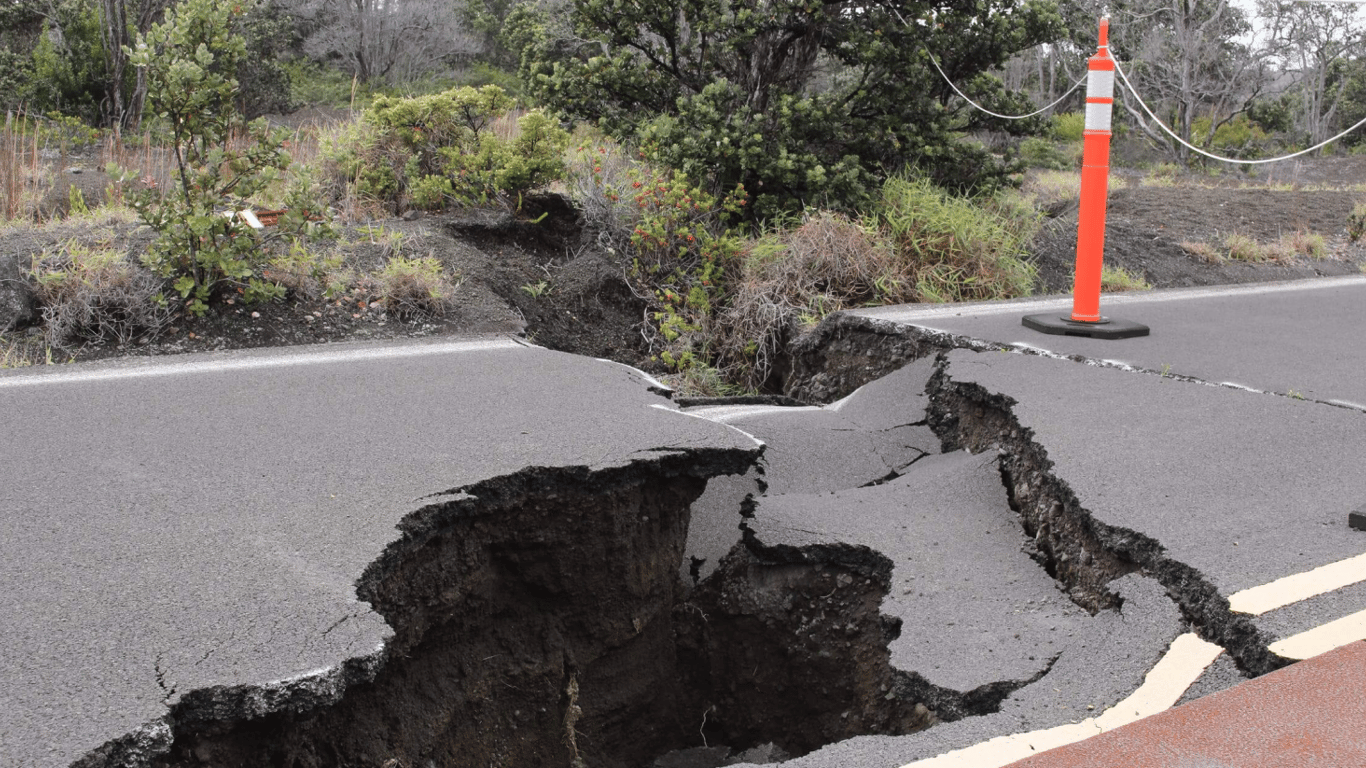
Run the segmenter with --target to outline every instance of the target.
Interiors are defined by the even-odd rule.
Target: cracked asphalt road
[[[1277,580],[1366,553],[1366,534],[1347,528],[1346,514],[1366,502],[1366,412],[1352,404],[1366,403],[1366,279],[1348,278],[1300,284],[1128,296],[1103,311],[1152,325],[1151,337],[1112,342],[1040,335],[1019,326],[1019,317],[1066,301],[860,311],[908,334],[929,334],[991,351],[952,350],[942,362],[919,360],[825,408],[695,407],[678,412],[632,369],[501,341],[265,352],[0,373],[0,410],[12,439],[0,451],[10,481],[0,489],[0,584],[5,585],[0,643],[0,764],[61,767],[109,739],[157,726],[175,700],[205,686],[272,686],[307,678],[324,690],[341,660],[372,659],[388,637],[385,623],[355,598],[354,581],[397,535],[394,525],[433,497],[529,466],[615,466],[662,452],[754,446],[746,434],[768,442],[764,471],[715,481],[694,507],[689,549],[700,577],[747,532],[756,548],[841,544],[878,550],[895,564],[883,613],[902,620],[892,664],[973,710],[968,694],[1001,683],[989,707],[914,735],[855,737],[788,762],[795,767],[887,768],[936,759],[1004,735],[1065,730],[1131,701],[1148,674],[1200,640],[1172,585],[1143,568],[1108,583],[1120,606],[1091,614],[1076,606],[1012,508],[994,453],[942,452],[928,426],[926,386],[933,374],[1003,403],[1087,516],[1113,536],[1155,542],[1163,559],[1189,568],[1213,590],[1212,604]],[[1287,640],[1366,610],[1366,572],[1355,582],[1247,617],[1263,643]],[[1211,694],[1243,678],[1216,649],[1140,711],[1161,710],[1192,690]]]
[[[942,364],[944,379],[1006,400],[1009,412],[1046,453],[1050,468],[1101,526],[1156,542],[1163,558],[1189,567],[1216,590],[1218,598],[1366,553],[1366,534],[1348,529],[1347,514],[1366,503],[1366,375],[1366,278],[1347,278],[1280,285],[1128,295],[1102,311],[1152,326],[1149,338],[1108,341],[1041,335],[1019,325],[1022,315],[1070,309],[1069,300],[875,308],[847,314],[889,322],[878,334],[918,334],[938,344],[990,351],[953,350]],[[999,712],[961,719],[909,736],[864,736],[831,745],[786,764],[796,766],[1000,765],[1015,759],[1006,748],[971,753],[964,748],[1012,733],[1044,733],[1095,717],[1139,687],[1143,674],[1177,651],[1166,648],[1180,632],[1201,631],[1179,613],[1171,591],[1142,569],[1109,584],[1124,599],[1121,611],[1076,612],[1057,583],[1020,553],[1033,549],[999,488],[971,491],[970,470],[994,467],[994,454],[925,457],[887,485],[862,489],[858,473],[843,472],[843,485],[829,483],[826,422],[850,408],[880,413],[884,423],[922,418],[924,383],[931,363],[923,358],[823,409],[793,409],[766,457],[770,466],[820,487],[768,488],[743,524],[765,546],[840,542],[874,548],[896,563],[894,585],[881,610],[903,619],[903,636],[893,643],[893,666],[964,693],[989,681],[1019,680],[1031,670],[1011,653],[1016,629],[1043,615],[1045,627],[1025,628],[1023,647],[1044,648],[1049,628],[1060,625],[1082,639],[1059,647],[1058,662],[1002,701]],[[1358,581],[1250,618],[1266,644],[1366,611],[1366,581]],[[1167,704],[1224,690],[1246,679],[1224,652],[1164,692]],[[735,414],[712,408],[712,415],[762,436],[780,419],[770,411]],[[1033,592],[1053,593],[1052,614],[1017,615],[1019,606],[1050,605]],[[701,524],[719,529],[709,507]],[[1105,626],[1088,643],[1088,623]],[[987,529],[1006,535],[988,542]]]
[[[637,458],[704,448],[755,448],[751,440],[733,429],[652,406],[668,402],[634,369],[502,340],[455,342],[237,353],[0,372],[0,409],[7,438],[0,450],[7,481],[0,486],[0,696],[0,766],[65,766],[108,741],[139,730],[154,738],[170,705],[194,689],[280,686],[301,680],[326,690],[343,660],[375,658],[391,631],[355,594],[355,581],[399,534],[395,524],[434,495],[533,466],[622,466]]]

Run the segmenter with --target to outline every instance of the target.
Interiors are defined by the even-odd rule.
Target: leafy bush
[[[100,119],[101,100],[105,97],[105,50],[101,32],[100,10],[97,4],[85,2],[52,3],[50,17],[44,24],[44,31],[32,53],[31,78],[28,84],[31,105],[38,112],[62,112],[92,123]]]
[[[859,13],[842,3],[772,3],[756,0],[680,4],[663,0],[573,2],[569,24],[557,27],[535,3],[523,3],[507,17],[508,47],[519,52],[528,90],[554,110],[595,124],[618,140],[638,142],[652,161],[681,171],[716,195],[743,185],[753,196],[749,214],[760,219],[813,206],[852,210],[868,200],[887,173],[913,166],[946,187],[979,190],[1001,186],[1014,170],[961,136],[979,129],[1018,131],[957,102],[927,59],[934,55],[970,95],[1004,112],[1023,106],[988,72],[1018,52],[1057,37],[1063,22],[1052,3],[996,3],[962,4],[907,23],[891,6],[870,7]]]
[[[447,277],[439,260],[433,257],[410,258],[396,256],[389,259],[385,266],[375,278],[379,299],[388,311],[402,318],[410,318],[443,313],[446,303],[452,296],[455,287]]]
[[[290,296],[309,299],[325,298],[331,300],[343,294],[355,279],[355,273],[344,266],[344,258],[335,254],[325,254],[297,240],[291,243],[287,252],[272,257],[261,271],[263,279],[287,291]]]
[[[1366,232],[1366,202],[1356,202],[1349,216],[1347,230],[1350,242],[1358,242]]]
[[[1240,114],[1218,126],[1210,136],[1212,121],[1209,117],[1198,117],[1192,123],[1192,136],[1202,139],[1208,138],[1210,147],[1217,152],[1238,157],[1254,158],[1262,156],[1270,145],[1271,137],[1256,123],[1245,114]]]
[[[894,177],[885,182],[878,204],[866,218],[865,226],[878,230],[892,245],[915,287],[917,298],[929,302],[966,301],[1028,296],[1037,280],[1037,269],[1022,257],[1039,226],[1038,215],[1013,205],[1009,211],[990,201],[984,203],[948,194],[925,179]]]
[[[1021,142],[1019,148],[1020,160],[1029,167],[1050,170],[1063,171],[1076,169],[1079,159],[1078,147],[1061,146],[1057,143],[1041,137],[1028,137]]]
[[[1070,112],[1068,113],[1060,113],[1053,115],[1051,123],[1051,132],[1054,139],[1058,141],[1071,142],[1081,142],[1084,137],[1084,112]]]
[[[725,227],[725,222],[738,214],[748,201],[743,186],[719,198],[696,186],[684,174],[657,172],[632,182],[633,200],[641,216],[629,239],[635,256],[627,270],[627,279],[636,295],[646,301],[661,343],[660,359],[669,366],[680,370],[708,359],[707,343],[713,334],[712,322],[724,281],[741,248],[741,239]]]
[[[517,136],[501,138],[494,125],[514,108],[515,102],[498,86],[464,87],[430,95],[409,98],[377,96],[361,124],[351,126],[325,144],[324,155],[330,163],[336,187],[352,184],[360,196],[382,201],[399,210],[410,207],[438,209],[451,205],[483,205],[499,197],[515,196],[560,178],[564,173],[563,157],[569,135],[540,111],[531,111],[517,119]]]
[[[144,334],[155,335],[169,320],[170,312],[159,298],[162,283],[149,272],[130,262],[124,254],[106,247],[89,247],[72,240],[56,252],[50,252],[34,259],[30,272],[42,310],[44,336],[49,345],[59,347],[80,339],[107,340],[125,344]]]

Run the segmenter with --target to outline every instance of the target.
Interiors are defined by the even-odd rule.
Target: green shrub
[[[1054,139],[1058,141],[1069,142],[1082,142],[1084,135],[1084,113],[1080,112],[1057,113],[1052,117],[1051,126],[1051,132]]]
[[[303,242],[296,240],[290,246],[287,252],[272,257],[261,271],[263,279],[286,290],[290,296],[308,299],[335,299],[345,293],[355,278],[354,272],[344,267],[344,259],[338,254],[327,254],[307,246]]]
[[[1208,138],[1210,147],[1217,152],[1234,156],[1254,158],[1261,156],[1269,145],[1271,139],[1265,131],[1245,114],[1240,114],[1216,128],[1210,137],[1211,119],[1207,117],[1196,118],[1193,122],[1191,133],[1195,140],[1203,141]]]
[[[51,15],[32,53],[32,74],[29,86],[31,105],[38,112],[59,112],[76,116],[86,122],[93,123],[100,119],[100,102],[105,96],[105,51],[101,33],[100,7],[94,3],[62,2],[51,4]],[[54,22],[60,33],[54,33]]]
[[[233,106],[238,88],[234,76],[246,52],[244,39],[233,31],[234,18],[249,8],[236,0],[187,0],[166,12],[165,20],[140,37],[129,61],[146,72],[149,105],[167,126],[176,162],[171,189],[148,188],[134,197],[132,205],[143,221],[159,234],[142,259],[146,266],[169,280],[191,314],[204,314],[215,292],[234,288],[250,301],[282,296],[284,289],[259,277],[267,253],[258,233],[221,209],[224,200],[248,198],[275,182],[291,160],[282,148],[285,132],[272,132],[263,119],[247,126],[246,146],[229,141],[240,122]],[[296,191],[292,204],[297,210],[277,227],[277,237],[306,231],[307,209],[322,210],[301,199],[303,193]],[[129,174],[112,168],[121,180]]]
[[[1039,225],[1038,215],[1011,205],[1009,212],[990,202],[985,203],[947,193],[923,179],[893,177],[884,184],[877,204],[865,220],[865,226],[881,232],[896,250],[896,258],[905,264],[920,301],[937,302],[996,299],[1029,295],[1037,279],[1037,268],[1022,258]]]
[[[446,303],[452,297],[455,287],[447,277],[439,260],[433,257],[410,258],[395,256],[390,259],[376,277],[376,287],[380,300],[388,311],[402,318],[412,318],[443,313]]]
[[[1023,106],[989,71],[1015,53],[1059,36],[1063,19],[1051,3],[969,4],[930,17],[903,19],[890,7],[857,8],[841,3],[701,2],[582,0],[570,4],[566,20],[536,3],[520,3],[506,18],[505,44],[519,54],[527,89],[552,110],[598,126],[619,141],[637,143],[651,161],[681,171],[716,195],[743,185],[752,196],[746,214],[759,220],[816,207],[854,211],[869,200],[887,174],[914,167],[947,188],[989,191],[1007,183],[1018,169],[962,136],[994,124],[975,110],[946,103],[941,76],[927,64],[931,56],[951,61],[955,79],[976,99],[1005,113]]]
[[[651,318],[655,321],[663,350],[658,355],[665,364],[680,370],[707,359],[714,314],[728,271],[741,250],[741,239],[725,227],[726,220],[739,214],[748,201],[743,186],[721,199],[708,193],[680,172],[659,172],[637,178],[632,184],[633,200],[641,216],[629,239],[635,254],[626,276],[636,294],[647,301]]]
[[[106,247],[90,247],[73,240],[57,250],[33,259],[30,273],[42,311],[44,338],[50,346],[61,347],[78,340],[103,340],[126,344],[143,335],[155,335],[168,321],[170,312],[159,298],[161,283],[154,275],[134,264],[122,253]]]
[[[1063,171],[1076,169],[1078,157],[1075,147],[1061,146],[1057,143],[1041,137],[1030,137],[1021,141],[1019,148],[1020,158],[1028,167],[1042,169]]]
[[[506,139],[499,133],[515,103],[500,87],[490,85],[480,88],[462,87],[435,94],[415,97],[377,96],[362,122],[340,130],[324,144],[323,152],[333,170],[334,190],[350,184],[360,196],[382,201],[397,211],[410,207],[438,209],[451,205],[481,205],[501,197],[514,197],[564,176],[563,157],[569,134],[537,109],[518,117],[516,135]]]
[[[1366,202],[1359,202],[1354,204],[1353,209],[1349,215],[1347,229],[1350,242],[1358,242],[1366,232]]]

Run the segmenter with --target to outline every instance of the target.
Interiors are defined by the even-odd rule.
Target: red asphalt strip
[[[1366,642],[1354,642],[1335,650],[1103,734],[1012,763],[1007,768],[1121,767],[1128,768],[1304,768],[1311,765],[1338,768],[1366,768]]]

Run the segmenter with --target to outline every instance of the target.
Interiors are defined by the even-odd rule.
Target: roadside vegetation
[[[997,112],[1023,112],[1060,94],[1094,46],[1093,18],[1046,2],[953,12],[930,24],[909,23],[893,4],[875,4],[859,14],[793,4],[690,9],[690,23],[712,42],[705,48],[679,30],[675,3],[643,0],[626,11],[610,3],[457,2],[455,14],[418,0],[395,7],[406,27],[349,20],[326,0],[255,2],[232,0],[62,0],[51,7],[23,0],[0,7],[0,228],[44,232],[19,266],[35,306],[30,331],[15,326],[0,333],[0,368],[65,361],[88,343],[135,347],[187,319],[273,303],[313,303],[356,315],[379,310],[407,323],[444,314],[463,275],[381,223],[388,219],[485,208],[535,222],[525,202],[548,191],[571,199],[592,247],[610,254],[644,315],[643,331],[657,366],[697,389],[716,393],[764,390],[787,343],[835,310],[887,303],[972,301],[1027,296],[1042,285],[1029,249],[1041,226],[1076,207],[1083,131],[1078,95],[1047,117],[1005,123],[967,106],[930,65],[930,56],[974,99]],[[1212,151],[1252,158],[1293,148],[1366,113],[1366,76],[1349,47],[1337,48],[1328,73],[1337,90],[1318,91],[1310,80],[1275,92],[1249,74],[1239,90],[1210,85],[1202,101],[1164,91],[1153,57],[1189,21],[1157,6],[1149,39],[1126,38],[1134,79],[1152,88],[1185,137]],[[1134,114],[1117,115],[1116,156],[1142,156],[1140,172],[1112,176],[1110,189],[1198,183],[1203,165]],[[1239,234],[1181,246],[1208,264],[1325,258],[1324,235],[1301,230],[1269,244]],[[1247,46],[1199,51],[1243,72],[1275,60]],[[1104,290],[1147,290],[1144,274],[1110,265],[1103,275]],[[519,288],[529,300],[550,299],[557,289],[549,271]],[[281,128],[277,116],[300,106],[320,110],[318,120]],[[1312,53],[1314,42],[1284,32],[1278,56]],[[1359,210],[1344,225],[1354,241],[1366,227]],[[379,249],[379,259],[356,259],[357,243]],[[737,65],[752,58],[769,62],[762,72]],[[1282,30],[1294,28],[1288,11],[1276,11]],[[1213,20],[1233,32],[1243,16]]]

